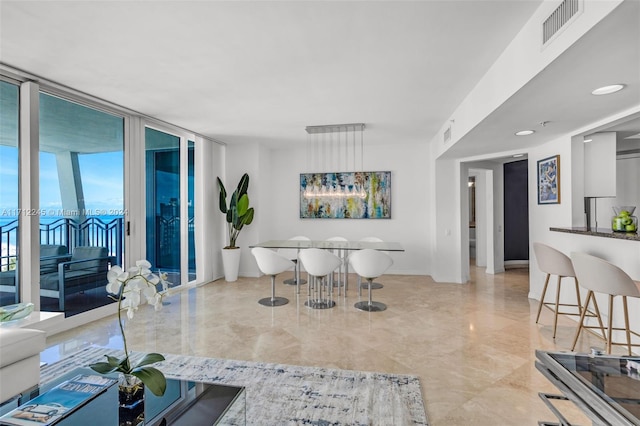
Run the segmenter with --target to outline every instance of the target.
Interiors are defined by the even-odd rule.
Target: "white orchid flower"
[[[151,269],[150,271],[151,265],[147,260],[138,260],[137,262],[136,260],[136,265],[139,269],[141,275],[145,276],[151,274]]]
[[[123,271],[119,266],[114,266],[107,272],[107,277],[108,283],[106,287],[107,292],[111,294],[119,294],[122,284],[126,282],[128,278],[128,273]]]
[[[170,282],[168,282],[168,274],[166,273],[159,272],[159,276],[160,282],[162,286],[162,290],[165,292],[168,290]]]
[[[119,266],[115,266],[111,267],[107,275],[108,284],[105,289],[111,294],[120,295],[119,302],[119,311],[126,310],[128,318],[132,319],[142,300],[143,297],[147,303],[154,306],[155,310],[162,309],[162,297],[167,291],[171,283],[167,281],[168,274],[160,272],[156,275],[150,271],[151,265],[147,260],[137,260],[135,266],[128,268],[126,272]],[[162,290],[158,291],[157,284],[162,284]]]
[[[157,293],[155,286],[149,285],[141,291],[143,292],[148,304],[154,304],[155,302],[155,297]]]
[[[127,284],[127,289],[131,290],[132,291],[138,291],[138,292],[143,289],[146,285],[145,280],[141,277],[137,276],[133,276],[135,277],[130,278]]]
[[[153,303],[155,311],[159,311],[162,307],[162,297],[160,294],[156,293],[154,297],[154,299],[155,299]]]

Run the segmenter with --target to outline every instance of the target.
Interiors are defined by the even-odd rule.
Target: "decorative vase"
[[[119,426],[140,426],[144,425],[144,385],[138,377],[128,374],[120,374],[119,379]]]
[[[615,206],[613,208],[615,216],[612,219],[612,230],[616,232],[622,232],[633,233],[637,232],[638,228],[638,218],[632,214],[635,212],[635,206]]]
[[[237,280],[239,268],[241,252],[241,250],[238,246],[237,248],[223,248],[222,251],[223,266],[225,278],[226,282],[233,282]]]

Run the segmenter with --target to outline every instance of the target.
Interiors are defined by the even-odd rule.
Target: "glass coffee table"
[[[244,387],[239,387],[183,380],[167,379],[167,388],[163,397],[158,397],[145,388],[145,425],[155,426],[220,425],[246,425],[246,396]],[[116,383],[84,405],[60,419],[55,425],[68,426],[84,425],[101,426],[118,426],[118,387]],[[59,384],[80,374],[97,375],[94,371],[88,368],[77,368],[1,407],[0,414],[6,413],[54,387]]]

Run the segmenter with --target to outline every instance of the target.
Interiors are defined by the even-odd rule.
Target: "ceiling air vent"
[[[558,32],[562,28],[575,16],[582,11],[582,0],[564,0],[542,24],[543,45],[547,44]]]
[[[443,138],[444,142],[445,143],[449,142],[451,138],[451,126],[449,126],[444,132]]]

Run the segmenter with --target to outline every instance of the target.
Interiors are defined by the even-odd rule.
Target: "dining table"
[[[344,280],[345,296],[348,286],[348,252],[355,250],[369,249],[392,252],[405,252],[402,244],[398,242],[383,241],[379,242],[359,241],[339,241],[317,240],[295,240],[289,239],[287,240],[268,240],[249,246],[250,248],[257,247],[261,247],[273,249],[297,249],[298,253],[303,249],[314,248],[329,250],[336,250],[343,261],[344,268]],[[301,278],[297,275],[294,280],[299,283]],[[299,294],[299,284],[297,291]],[[299,274],[299,268],[296,273]]]

